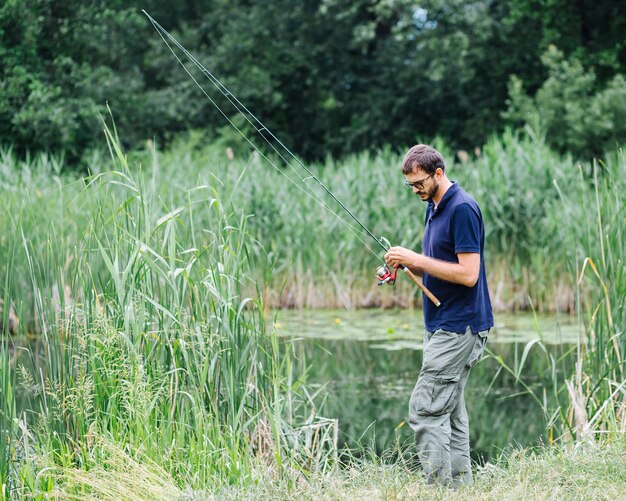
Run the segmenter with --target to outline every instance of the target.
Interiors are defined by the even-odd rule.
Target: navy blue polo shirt
[[[439,260],[458,263],[457,253],[480,253],[480,270],[478,279],[473,288],[438,279],[426,273],[423,274],[423,284],[442,302],[438,308],[424,295],[424,317],[426,329],[430,332],[434,332],[438,329],[459,333],[464,333],[469,325],[473,334],[493,327],[493,317],[484,264],[484,245],[485,235],[482,214],[476,201],[454,181],[442,198],[436,209],[432,199],[426,211],[425,228],[423,239],[423,254]]]

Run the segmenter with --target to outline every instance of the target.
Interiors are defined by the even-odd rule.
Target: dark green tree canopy
[[[532,97],[553,74],[541,59],[552,44],[594,76],[587,93],[594,94],[610,87],[620,97],[619,82],[614,76],[626,73],[626,20],[618,11],[618,3],[605,0],[570,2],[563,0],[428,0],[419,4],[405,0],[277,0],[273,2],[211,0],[122,2],[95,0],[5,0],[0,10],[0,141],[25,150],[62,150],[74,158],[101,141],[99,114],[105,114],[107,101],[125,140],[132,146],[153,137],[165,142],[183,130],[204,129],[208,141],[226,131],[224,122],[176,62],[141,11],[143,7],[197,56],[212,71],[295,151],[308,158],[375,148],[388,144],[402,146],[439,135],[458,148],[479,145],[508,121],[528,120],[528,116],[513,112],[504,117],[512,74]]]

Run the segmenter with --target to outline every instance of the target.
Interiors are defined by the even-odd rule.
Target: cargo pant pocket
[[[436,416],[451,412],[454,408],[456,404],[460,374],[438,375],[433,375],[425,373],[420,375],[413,397],[413,403],[415,411],[418,415],[429,416]]]
[[[466,365],[467,368],[471,368],[482,358],[487,341],[489,330],[481,331],[474,335],[475,336],[474,343],[473,347]]]

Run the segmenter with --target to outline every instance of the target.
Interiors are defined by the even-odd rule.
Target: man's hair
[[[402,165],[402,171],[404,175],[414,172],[419,169],[428,174],[434,174],[437,168],[441,168],[445,173],[445,166],[443,157],[439,152],[430,146],[423,144],[418,144],[409,149],[404,158]]]

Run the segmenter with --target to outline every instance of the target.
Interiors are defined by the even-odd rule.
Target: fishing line
[[[389,242],[383,237],[377,238],[319,178],[303,163],[253,114],[209,71],[154,19],[147,12],[143,10],[172,54],[201,91],[227,121],[253,148],[265,160],[315,202],[325,208],[347,227],[350,231],[363,245],[368,251],[378,259],[379,257],[360,236],[364,232],[374,240],[385,252],[391,247]],[[255,130],[280,158],[296,175],[300,180],[300,185],[284,172],[260,150],[226,114],[208,94],[192,74],[167,41],[164,36],[165,34],[205,76]],[[313,179],[341,206],[363,230],[360,232],[330,208],[319,196],[316,192],[310,192],[304,189],[301,184],[309,186],[306,182],[309,178]],[[403,270],[407,275],[424,293],[436,306],[440,306],[441,302],[417,278],[407,266],[401,264],[397,267]],[[397,269],[393,272],[384,264],[376,270],[379,285],[395,283]],[[310,176],[304,179],[294,167],[269,140],[263,133],[264,131],[279,144],[283,151],[293,158]],[[253,118],[256,123],[252,122],[246,113]]]
[[[223,111],[193,76],[163,36],[164,32],[187,57],[211,82],[239,113],[261,136],[290,169],[295,173],[303,184],[308,178],[303,178],[291,164],[262,133],[264,129],[280,143],[283,148],[304,167],[310,175],[309,178],[313,178],[322,186],[337,200],[327,188],[314,176],[312,172],[303,165],[288,148],[277,139],[243,104],[239,102],[233,94],[213,75],[192,55],[157,22],[146,13],[164,42],[189,76],[203,93],[229,123],[254,149],[260,155],[281,174],[283,175],[304,193],[315,202],[325,208],[347,227],[350,231],[365,247],[374,256],[379,257],[361,237],[362,233],[328,206],[315,192],[311,193],[304,189],[265,155],[259,149]],[[250,120],[240,108],[231,100],[230,95],[234,98],[240,106],[258,122],[260,128]],[[365,227],[351,214],[364,229]]]
[[[191,54],[166,30],[144,10],[143,10],[172,54],[201,91],[227,121],[265,160],[315,202],[325,208],[347,227],[350,231],[365,247],[375,257],[379,257],[360,236],[365,232],[376,241],[385,251],[390,245],[383,239],[378,239],[315,175],[308,167],[299,160],[297,156],[293,153],[249,110],[208,70]],[[357,223],[363,230],[359,230],[334,211],[322,200],[316,192],[312,193],[306,190],[283,171],[258,148],[228,116],[195,78],[167,41],[164,35],[185,54],[188,60],[192,62],[231,104],[237,111],[259,134],[288,167],[293,171],[304,185],[308,179],[314,179]],[[290,156],[310,175],[304,179],[295,168],[269,140],[263,133],[264,131],[275,140],[286,153]],[[252,117],[256,124],[252,122],[246,113]]]

